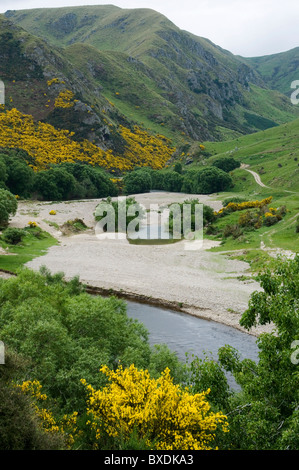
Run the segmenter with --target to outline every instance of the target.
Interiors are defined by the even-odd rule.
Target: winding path
[[[241,167],[241,169],[245,169],[243,170],[247,171],[253,175],[255,180],[257,184],[261,186],[262,187],[271,189],[269,188],[271,187],[264,185],[266,184],[262,183],[260,176],[255,172],[251,170],[248,169],[248,166],[250,165],[242,164]]]

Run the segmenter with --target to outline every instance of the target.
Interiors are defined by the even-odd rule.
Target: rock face
[[[107,126],[105,120],[107,112],[115,125],[135,123],[141,125],[146,120],[148,127],[156,130],[161,125],[161,134],[165,128],[175,138],[184,136],[194,141],[219,140],[227,133],[245,134],[276,125],[272,110],[278,106],[277,95],[268,90],[266,107],[255,110],[255,104],[260,98],[255,88],[267,88],[261,77],[248,62],[222,49],[206,39],[195,36],[178,28],[166,18],[158,13],[147,9],[125,10],[111,5],[11,11],[5,13],[13,29],[13,22],[43,40],[30,47],[23,42],[24,56],[41,69],[44,77],[59,76],[75,94],[79,101],[90,106],[93,117],[84,118],[80,127],[81,134],[95,140],[102,145],[113,145],[114,134]],[[283,107],[288,118],[296,111],[290,103],[284,102]],[[91,130],[93,125],[98,127],[97,135]],[[106,98],[112,99],[113,105]]]

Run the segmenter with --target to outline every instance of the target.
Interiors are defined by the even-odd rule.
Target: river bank
[[[66,280],[78,275],[81,282],[87,285],[90,292],[107,295],[114,294],[132,300],[169,308],[205,319],[216,321],[243,331],[239,324],[242,313],[246,310],[251,293],[260,289],[259,284],[250,277],[247,263],[231,259],[227,255],[208,251],[213,246],[209,240],[203,240],[203,246],[195,251],[186,249],[185,241],[164,245],[132,245],[126,239],[118,240],[108,237],[100,239],[96,236],[95,227],[94,212],[99,200],[71,201],[60,203],[31,202],[21,201],[16,216],[12,219],[11,226],[24,227],[31,219],[58,239],[59,244],[50,248],[46,254],[33,260],[26,265],[30,268],[37,270],[43,265],[47,266],[51,272],[64,272]],[[199,201],[209,205],[218,211],[222,204],[208,196],[153,192],[134,196],[147,210],[153,204],[164,206],[173,202],[182,202],[187,199],[198,197]],[[64,236],[59,228],[64,222],[77,218],[82,219],[89,229],[81,233]],[[258,327],[248,333],[256,336],[269,329]],[[55,211],[56,215],[48,215],[51,210]]]

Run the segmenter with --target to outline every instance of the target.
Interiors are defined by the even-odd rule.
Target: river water
[[[128,301],[127,304],[127,313],[129,317],[139,320],[147,329],[149,333],[149,341],[151,345],[164,343],[168,345],[169,349],[177,353],[178,357],[185,362],[186,352],[194,355],[204,359],[205,353],[217,361],[217,353],[219,348],[226,345],[230,345],[238,350],[241,360],[247,358],[258,362],[258,349],[255,337],[231,327],[215,322],[202,319],[186,314],[166,309]]]

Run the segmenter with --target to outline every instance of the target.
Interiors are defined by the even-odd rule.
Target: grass
[[[209,134],[211,139],[230,138],[238,132],[243,133],[286,122],[299,116],[299,110],[292,106],[288,98],[271,89],[265,90],[250,84],[250,91],[239,88],[242,97],[237,99],[237,104],[223,104],[224,120],[214,116],[211,105],[207,105],[207,93],[203,88],[215,85],[215,79],[227,86],[231,80],[239,87],[239,76],[237,72],[242,64],[241,60],[207,40],[182,31],[162,15],[150,9],[123,9],[110,5],[34,9],[15,11],[10,14],[10,19],[32,34],[45,39],[56,48],[52,50],[61,57],[62,71],[71,81],[71,71],[74,66],[73,77],[79,69],[84,77],[80,85],[80,99],[92,105],[103,121],[115,126],[124,120],[143,126],[153,132],[159,132],[172,139],[177,148],[189,143],[200,141]],[[210,55],[218,60],[212,71],[209,59]],[[111,111],[105,98],[114,103],[115,108]]]
[[[206,238],[217,241],[222,241],[219,246],[211,248],[210,251],[227,254],[243,261],[248,262],[253,272],[257,271],[266,264],[273,264],[273,258],[270,254],[278,249],[282,254],[287,250],[295,253],[299,253],[299,235],[296,231],[296,220],[299,214],[299,200],[297,195],[285,193],[278,191],[273,191],[272,194],[267,190],[263,189],[257,190],[253,193],[248,189],[237,194],[251,200],[254,193],[254,200],[260,200],[272,195],[271,207],[277,207],[286,206],[287,212],[281,221],[271,226],[263,226],[258,229],[252,229],[244,232],[244,235],[234,240],[232,237],[224,238],[218,235],[210,235],[204,234]],[[221,231],[227,224],[237,224],[241,212],[234,212],[219,219],[213,224],[217,230]],[[232,196],[236,196],[236,193],[224,193],[220,196],[222,201],[227,197]]]
[[[7,249],[9,254],[5,255],[0,255],[0,269],[15,273],[16,273],[18,269],[30,261],[37,257],[44,255],[50,247],[58,244],[57,240],[51,236],[48,232],[42,231],[37,227],[33,228],[26,228],[27,234],[21,243],[17,245],[9,245],[0,239],[0,245],[3,249]]]
[[[244,164],[249,165],[250,170],[257,172],[260,176],[263,183],[270,187],[270,191],[276,191],[280,189],[284,191],[291,191],[299,193],[299,149],[298,145],[299,135],[299,119],[294,120],[294,121],[256,133],[240,137],[236,139],[224,142],[205,142],[206,151],[212,155],[207,162],[212,163],[214,159],[221,157],[226,157],[230,156]],[[235,187],[233,191],[238,191],[245,188],[248,192],[248,186],[251,191],[255,190],[260,191],[254,181],[253,176],[241,169],[234,172]]]

